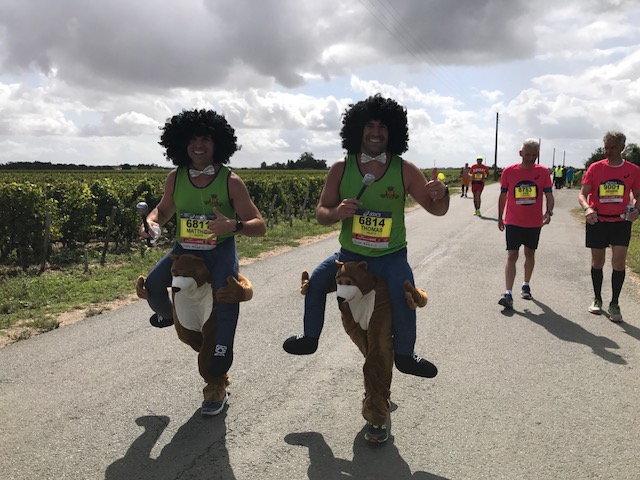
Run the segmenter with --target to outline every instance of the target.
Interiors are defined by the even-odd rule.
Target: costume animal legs
[[[355,321],[347,304],[340,304],[344,329],[359,349],[365,358],[363,368],[365,393],[363,398],[362,413],[363,417],[370,423],[376,425],[382,425],[386,424],[389,409],[390,389],[392,379],[393,357],[392,327],[390,306],[388,300],[379,295],[376,299],[376,312],[383,313],[378,318],[384,321],[370,323],[366,332]]]

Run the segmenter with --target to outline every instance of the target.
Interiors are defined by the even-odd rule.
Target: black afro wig
[[[407,114],[406,109],[393,100],[383,98],[380,93],[361,101],[350,105],[343,115],[343,126],[340,133],[342,140],[342,147],[350,154],[356,154],[360,152],[364,127],[366,123],[372,120],[379,120],[387,127],[389,134],[388,149],[391,153],[399,155],[407,151],[409,138],[408,133]]]
[[[213,157],[214,163],[223,164],[228,163],[232,155],[239,149],[235,132],[223,116],[211,110],[185,110],[167,120],[164,126],[159,128],[162,132],[159,144],[167,149],[164,154],[168,161],[172,161],[175,166],[188,166],[191,161],[187,152],[187,145],[194,136],[209,136],[214,142],[214,153]]]

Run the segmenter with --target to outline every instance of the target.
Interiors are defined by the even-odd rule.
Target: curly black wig
[[[164,126],[159,128],[162,132],[159,144],[167,149],[164,154],[168,161],[172,161],[175,166],[188,166],[191,161],[187,152],[187,145],[193,136],[210,136],[214,144],[214,150],[213,159],[214,163],[223,164],[228,163],[232,155],[239,149],[234,129],[229,125],[224,117],[213,110],[185,110],[167,120]]]
[[[342,140],[342,147],[350,154],[356,154],[360,152],[364,127],[366,123],[372,120],[378,120],[387,126],[389,136],[387,150],[392,153],[399,155],[407,151],[409,138],[408,134],[407,113],[406,109],[393,100],[383,98],[379,93],[362,101],[349,105],[343,116],[343,126],[340,133]]]

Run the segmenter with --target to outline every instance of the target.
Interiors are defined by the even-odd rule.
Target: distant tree
[[[595,162],[603,159],[606,158],[603,147],[598,147],[585,162],[585,169],[589,169],[588,168],[591,164]]]
[[[623,158],[630,162],[640,166],[640,147],[634,143],[629,143],[625,148],[622,154]]]
[[[260,169],[289,170],[300,170],[304,169],[311,170],[324,170],[328,169],[326,160],[315,159],[312,153],[308,152],[304,152],[296,161],[288,159],[286,163],[275,162],[273,165],[267,165],[266,162],[262,162]]]
[[[327,167],[326,160],[319,160],[315,159],[313,154],[309,152],[304,152],[296,162],[295,169],[326,169]]]

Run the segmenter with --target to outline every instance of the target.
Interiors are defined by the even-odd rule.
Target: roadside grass
[[[105,264],[100,265],[101,247],[89,251],[88,271],[83,264],[49,265],[43,274],[6,268],[0,274],[0,289],[3,293],[0,299],[0,345],[28,338],[32,335],[56,329],[61,325],[60,315],[76,311],[84,318],[98,314],[107,309],[106,304],[133,298],[135,281],[139,275],[146,275],[154,265],[170,248],[171,242],[166,241],[156,247],[141,246],[139,251],[123,254],[107,254]],[[296,219],[291,222],[283,222],[268,228],[265,237],[256,238],[237,236],[239,258],[255,258],[264,253],[283,247],[296,247],[302,238],[326,234],[336,230],[339,226],[325,227],[318,225],[315,219],[305,220]]]

